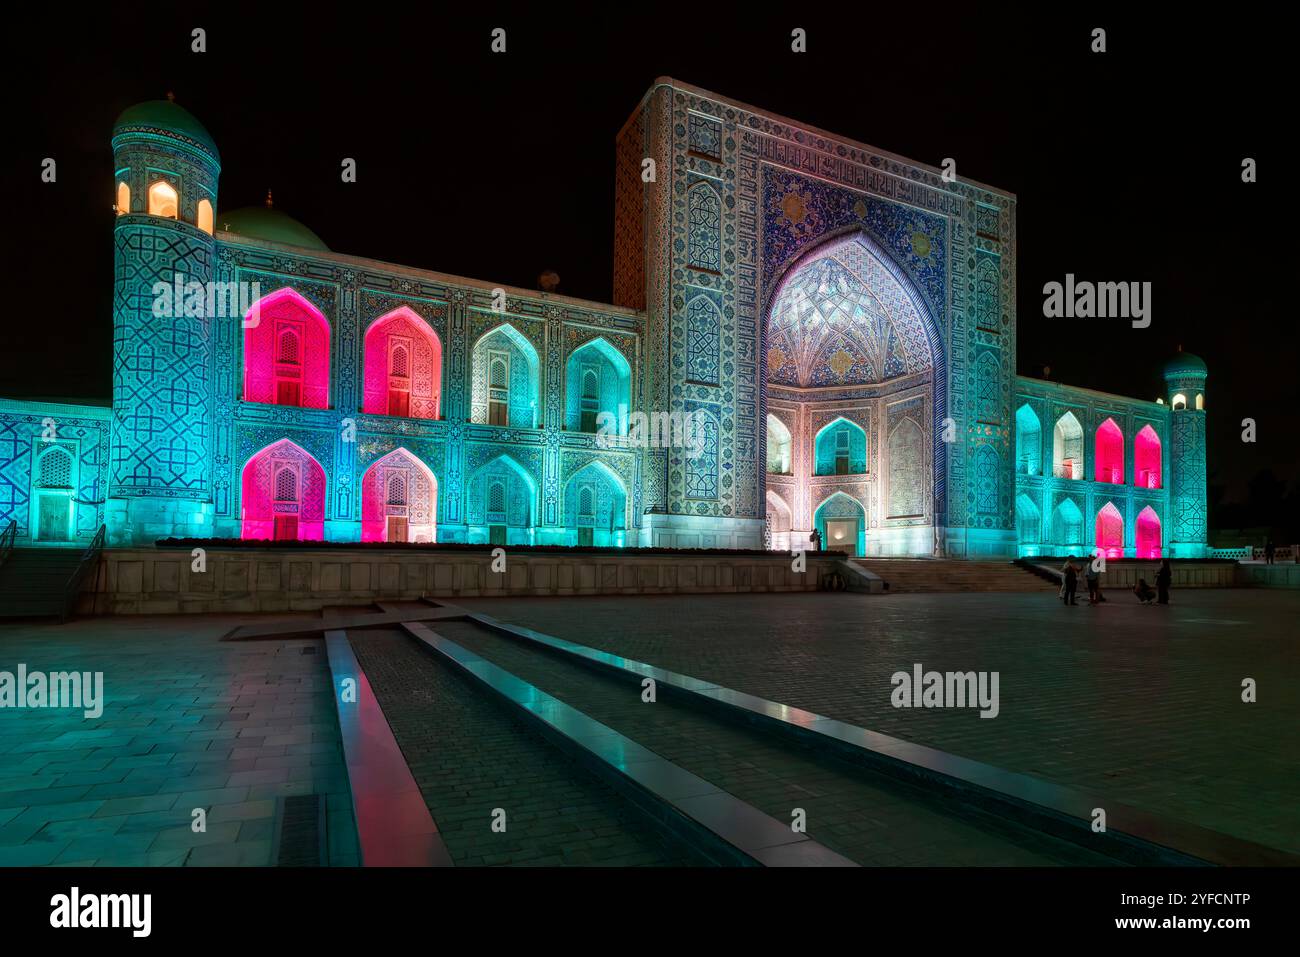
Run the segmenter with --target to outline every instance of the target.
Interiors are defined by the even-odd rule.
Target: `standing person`
[[[1171,564],[1169,559],[1165,557],[1162,561],[1156,577],[1156,582],[1159,604],[1169,604],[1169,594],[1172,576]]]
[[[809,537],[809,541],[814,544],[814,550],[818,552],[822,551],[822,537],[820,531],[817,529],[813,529]]]
[[[1064,605],[1077,605],[1076,597],[1078,568],[1074,563],[1074,555],[1069,555],[1062,569],[1064,584],[1064,589],[1062,597]]]
[[[1088,591],[1088,600],[1090,605],[1095,605],[1104,600],[1101,595],[1100,580],[1100,572],[1098,571],[1096,561],[1088,562],[1085,574],[1086,583]]]
[[[1266,543],[1264,549],[1266,564],[1274,564],[1275,546],[1270,539],[1266,539]]]

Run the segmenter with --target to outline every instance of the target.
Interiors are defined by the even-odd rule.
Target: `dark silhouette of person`
[[[1172,570],[1169,558],[1163,558],[1156,577],[1156,584],[1159,604],[1169,604],[1169,595],[1172,576]]]
[[[1144,604],[1149,604],[1156,598],[1156,593],[1148,584],[1144,578],[1139,578],[1137,583],[1134,587],[1133,592],[1140,602]]]
[[[1064,605],[1077,605],[1076,595],[1077,587],[1078,568],[1074,563],[1074,556],[1070,555],[1062,569],[1064,584],[1064,591],[1062,597]]]
[[[1264,551],[1266,564],[1274,564],[1275,552],[1275,544],[1270,540],[1266,540]]]
[[[813,529],[809,537],[809,541],[813,543],[814,547],[813,550],[818,552],[822,551],[822,537],[820,531],[816,529]]]

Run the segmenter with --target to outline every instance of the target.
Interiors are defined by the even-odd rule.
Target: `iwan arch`
[[[0,399],[0,527],[15,521],[20,543],[85,543],[105,523],[111,545],[138,545],[169,537],[802,549],[815,527],[828,545],[871,555],[987,557],[1105,548],[1110,554],[1195,557],[1205,553],[1204,363],[1182,353],[1164,369],[1169,393],[1156,403],[1015,376],[1015,197],[971,182],[944,183],[938,171],[663,78],[643,98],[617,138],[614,305],[519,289],[498,286],[330,251],[311,230],[269,205],[226,211],[218,199],[222,156],[199,120],[168,100],[128,108],[112,130],[113,169],[104,186],[116,198],[113,395],[107,407]],[[177,278],[261,291],[248,316],[155,315],[153,288]],[[692,448],[597,442],[602,413],[626,422],[624,411],[688,417],[701,431]],[[654,181],[643,180],[644,159],[654,159]]]

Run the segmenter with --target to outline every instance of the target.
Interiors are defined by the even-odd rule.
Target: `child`
[[[1147,583],[1144,578],[1140,578],[1134,588],[1133,592],[1142,604],[1151,604],[1156,597],[1156,593]]]

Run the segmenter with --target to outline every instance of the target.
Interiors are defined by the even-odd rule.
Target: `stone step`
[[[858,563],[886,581],[889,593],[938,592],[1006,592],[1049,591],[1056,586],[1020,567],[1006,562],[987,562],[892,559],[857,559]]]

